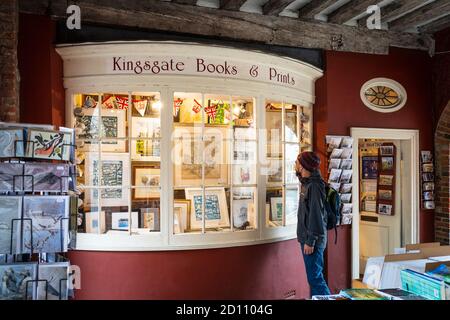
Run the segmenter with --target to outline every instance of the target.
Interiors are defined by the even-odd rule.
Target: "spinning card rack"
[[[1,162],[22,165],[22,168],[18,167],[11,174],[5,173],[7,184],[1,193],[7,196],[14,196],[21,197],[21,207],[20,218],[11,219],[9,253],[0,254],[4,260],[4,265],[14,264],[18,261],[24,263],[37,262],[37,271],[41,263],[51,264],[62,260],[68,262],[64,252],[71,248],[72,238],[72,227],[76,226],[76,220],[72,218],[77,216],[77,210],[73,211],[72,195],[76,190],[76,176],[75,151],[77,147],[74,141],[74,133],[58,131],[63,135],[71,134],[71,143],[63,143],[58,146],[60,153],[55,155],[52,150],[50,158],[36,156],[37,141],[26,140],[26,129],[23,128],[23,139],[14,140],[11,156],[0,159]],[[35,243],[38,237],[34,228],[39,221],[30,217],[25,217],[24,199],[26,195],[39,196],[65,196],[69,202],[69,216],[60,218],[54,224],[55,229],[59,234],[52,234],[52,247],[56,250],[59,242],[59,252],[40,252],[43,250],[36,250],[37,243]],[[65,165],[63,175],[53,175],[59,180],[54,180],[40,191],[34,174],[26,174],[26,167],[30,160],[33,160],[33,164],[41,164]],[[26,281],[24,297],[25,300],[36,299],[43,296],[43,283],[45,286],[45,301],[49,296],[49,289],[50,285],[48,279],[39,279],[39,272],[37,272],[35,279]],[[59,287],[59,300],[68,299],[69,294],[69,281],[75,272],[60,279],[55,288]],[[25,245],[25,234],[31,243]],[[58,213],[58,217],[67,213]],[[51,258],[55,255],[54,261],[50,262]],[[29,295],[32,288],[33,296]],[[62,292],[65,285],[66,290]],[[8,183],[12,179],[12,184]],[[59,224],[59,230],[56,229]]]

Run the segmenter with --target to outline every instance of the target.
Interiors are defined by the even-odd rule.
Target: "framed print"
[[[371,212],[376,212],[376,201],[374,200],[364,200],[363,203],[364,211]]]
[[[289,111],[285,110],[285,136],[284,141],[293,142],[298,142],[298,127],[297,114],[297,110]]]
[[[283,161],[281,160],[269,160],[270,166],[266,169],[267,179],[267,183],[269,186],[278,185],[282,183],[283,181]]]
[[[23,200],[23,214],[24,218],[32,220],[32,224],[25,219],[23,223],[23,253],[49,253],[66,252],[68,245],[69,208],[70,200],[70,196],[25,196]]]
[[[33,129],[29,131],[27,139],[26,157],[32,158],[52,160],[59,160],[68,161],[70,160],[72,139],[71,134],[54,131],[46,131]]]
[[[242,200],[233,200],[233,210],[232,208],[233,216],[233,224],[234,228],[242,228],[246,226],[251,224],[251,217],[253,217],[255,208],[254,201],[253,199],[244,199]]]
[[[433,191],[434,189],[434,182],[425,182],[423,185],[423,190],[426,191]]]
[[[244,164],[240,165],[233,165],[233,184],[236,185],[256,184],[256,167],[253,165],[249,165]]]
[[[174,202],[174,211],[175,213],[176,211],[179,216],[180,220],[179,219],[180,225],[180,230],[183,230],[183,232],[187,231],[191,229],[190,223],[191,205],[191,200],[181,199],[175,199]]]
[[[13,225],[13,219],[20,219],[22,212],[22,197],[10,196],[0,196],[0,254],[9,254],[20,253],[20,251],[16,253],[18,243],[20,240],[20,221],[16,221]],[[11,243],[11,234],[12,238],[13,243]]]
[[[77,136],[79,140],[84,140],[84,146],[78,150],[85,151],[91,151],[98,150],[98,140],[101,138],[106,140],[102,142],[102,152],[126,152],[126,147],[125,140],[117,140],[117,138],[122,138],[126,137],[126,131],[125,110],[119,109],[101,109],[101,116],[102,120],[100,133],[99,113],[100,109],[98,108],[82,108],[82,115],[77,117],[77,121],[75,125],[79,132]]]
[[[392,171],[394,168],[394,158],[392,157],[381,157],[381,162],[382,170],[385,171]]]
[[[270,200],[270,220],[273,221],[282,222],[283,218],[283,197],[271,197]]]
[[[435,202],[433,201],[425,201],[424,204],[424,208],[427,209],[435,209]]]
[[[202,171],[204,166],[204,181],[205,185],[224,185],[228,184],[228,158],[229,142],[226,140],[228,127],[206,127],[203,135],[201,128],[189,126],[176,126],[174,130],[174,148],[173,152],[174,166],[174,183],[176,187],[185,186],[198,186],[202,184]]]
[[[0,192],[19,192],[23,191],[23,183],[25,178],[23,175],[23,164],[17,163],[8,163],[0,163]]]
[[[106,186],[112,188],[97,189],[93,189],[92,192],[85,192],[85,198],[86,206],[97,202],[98,194],[100,190],[100,199],[106,204],[111,207],[118,206],[128,206],[129,194],[128,190],[126,188],[130,185],[129,168],[129,153],[101,153],[101,173],[100,175],[99,154],[88,152],[86,153],[85,168],[85,179],[87,186]],[[99,175],[101,180],[99,181]]]
[[[160,209],[158,208],[140,208],[141,227],[145,229],[149,229],[149,231],[160,231]]]
[[[69,262],[61,262],[59,263],[43,263],[38,265],[38,279],[43,279],[47,280],[47,283],[41,282],[37,282],[37,300],[67,300],[69,293]]]
[[[233,200],[249,199],[253,199],[254,195],[254,189],[252,188],[237,188],[233,190]]]
[[[392,190],[379,190],[378,192],[378,196],[380,200],[393,200],[392,197]]]
[[[348,225],[352,224],[352,222],[353,214],[343,214],[342,216],[342,220],[341,224],[344,225]]]
[[[161,122],[160,118],[140,117],[132,117],[132,138],[141,138],[143,139],[132,140],[131,145],[131,150],[132,160],[141,161],[160,161],[160,156]]]
[[[386,204],[378,204],[378,214],[385,215],[392,215],[392,205]]]
[[[130,227],[130,216],[129,212],[112,212],[111,215],[111,224],[112,230],[128,231]],[[138,213],[137,211],[133,211],[132,213],[131,211],[131,228],[136,230],[139,226]]]
[[[18,129],[12,128],[0,128],[0,158],[20,157],[24,157],[24,147],[25,143],[24,134],[24,130],[17,128]]]
[[[431,152],[432,151],[421,151],[421,158],[423,163],[425,163],[432,162],[433,160],[433,156]]]
[[[379,181],[379,185],[386,186],[392,186],[393,184],[393,180],[394,176],[392,175],[380,175]]]
[[[362,178],[365,179],[377,179],[378,175],[378,157],[367,156],[363,156],[365,157],[362,157]]]
[[[154,165],[152,166],[154,167],[136,165],[138,166],[133,166],[133,185],[136,187],[133,191],[133,199],[137,200],[139,199],[160,198],[160,169]]]
[[[394,154],[394,147],[393,145],[383,146],[384,145],[380,146],[380,155],[383,156],[393,156]]]
[[[86,233],[102,234],[106,232],[105,211],[100,211],[102,212],[85,212],[85,219]]]
[[[224,188],[209,188],[205,190],[205,196],[206,200],[203,205],[203,190],[200,188],[186,188],[185,190],[186,198],[191,200],[191,204],[190,225],[191,229],[202,229],[202,210],[204,205],[205,210],[204,214],[205,218],[205,228],[218,227],[230,227],[230,222],[226,197]]]
[[[69,189],[69,164],[36,163],[26,163],[24,166],[24,171],[25,191],[42,192],[59,192],[66,193]]]
[[[28,291],[25,282],[36,279],[37,264],[33,263],[18,263],[14,264],[0,264],[0,279],[2,279],[2,286],[0,290],[0,300],[30,300],[35,299],[35,294],[36,284],[32,283],[28,286]]]
[[[427,173],[431,173],[435,170],[434,169],[433,163],[425,163],[422,165],[423,171],[423,172]]]

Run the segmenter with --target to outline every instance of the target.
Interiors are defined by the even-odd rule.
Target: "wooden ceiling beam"
[[[437,0],[434,2],[430,3],[415,10],[389,23],[389,29],[395,31],[403,31],[417,26],[423,24],[428,21],[440,17],[446,13],[450,12],[450,0]]]
[[[431,39],[420,35],[399,33],[389,31],[360,29],[349,26],[331,24],[317,21],[312,22],[286,17],[279,17],[267,16],[262,18],[260,14],[175,4],[171,2],[163,2],[151,0],[129,0],[125,1],[109,0],[76,0],[82,11],[82,23],[112,26],[119,26],[164,32],[168,32],[229,40],[275,45],[377,54],[388,54],[390,46],[428,50],[431,44]],[[66,19],[67,0],[20,0],[20,12],[45,15],[50,13],[54,19]]]
[[[239,11],[239,10],[241,7],[247,0],[220,0],[220,9],[229,10]]]
[[[269,0],[263,7],[263,14],[266,15],[277,16],[289,5],[295,1],[296,0]]]
[[[342,24],[361,14],[362,13],[366,12],[369,6],[378,4],[381,0],[352,0],[337,9],[331,13],[328,17],[328,22],[338,24]]]
[[[327,8],[336,2],[335,0],[311,0],[311,1],[299,9],[299,18],[304,19],[314,19],[314,16],[325,10]]]
[[[450,28],[450,14],[448,15],[443,17],[424,25],[420,27],[419,28],[419,32],[422,33],[427,33],[432,34],[439,31],[449,28]]]
[[[179,4],[192,5],[196,5],[197,1],[198,0],[172,0],[172,2]]]

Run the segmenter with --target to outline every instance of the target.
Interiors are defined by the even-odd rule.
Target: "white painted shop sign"
[[[129,75],[134,76],[194,76],[198,78],[207,78],[240,80],[265,83],[299,91],[313,95],[315,80],[322,76],[321,70],[300,61],[292,59],[259,52],[223,47],[171,42],[130,42],[128,43],[113,43],[70,45],[60,45],[57,49],[64,61],[64,73],[65,79],[70,79],[93,76]]]

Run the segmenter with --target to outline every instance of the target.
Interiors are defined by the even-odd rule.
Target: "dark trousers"
[[[330,291],[324,278],[323,271],[324,260],[323,255],[325,248],[315,247],[314,252],[310,255],[304,255],[304,246],[305,245],[301,244],[301,249],[304,260],[307,277],[311,292],[311,296],[320,295],[330,295]]]

